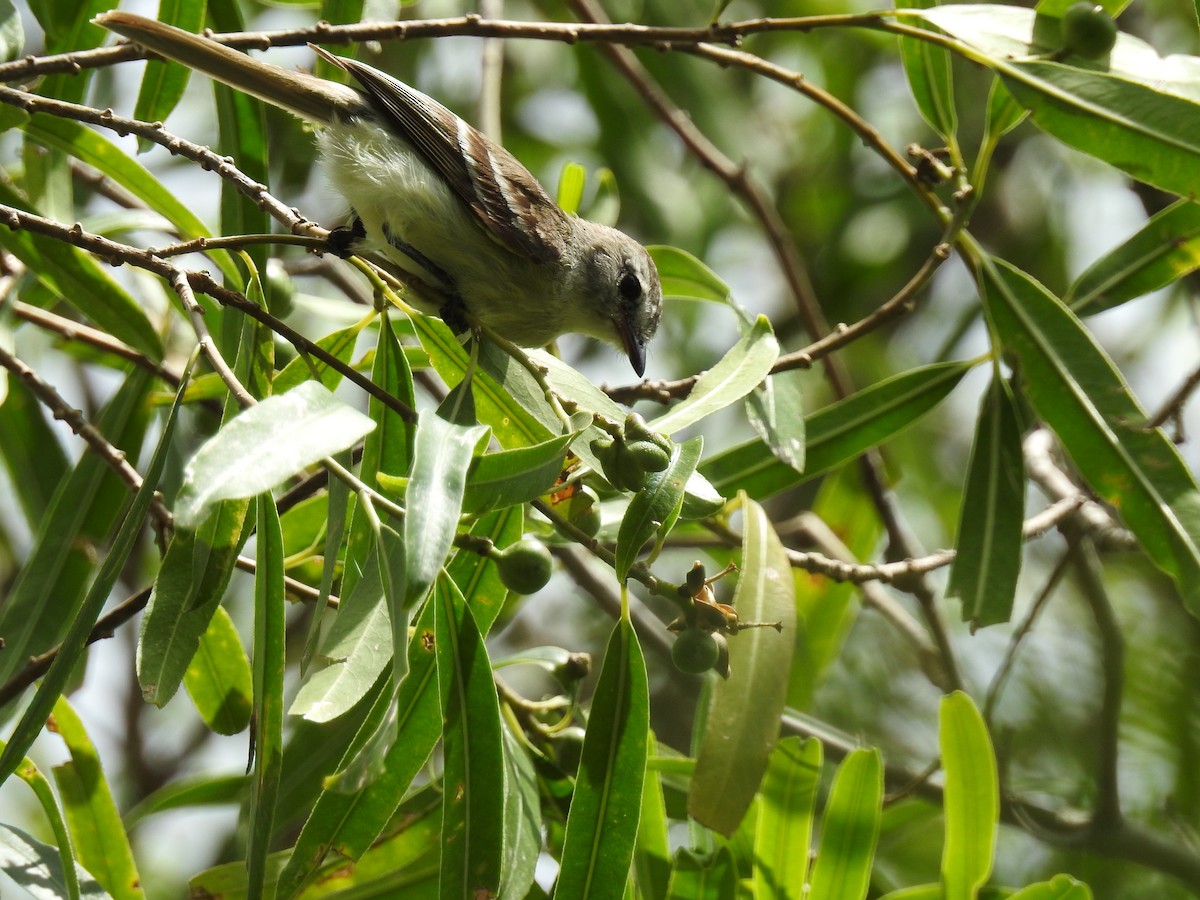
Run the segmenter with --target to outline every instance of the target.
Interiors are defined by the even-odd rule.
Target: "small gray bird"
[[[212,40],[132,13],[110,10],[92,21],[166,58],[172,59],[322,126],[318,140],[335,187],[349,203],[355,217],[349,229],[334,231],[335,244],[344,252],[351,245],[376,252],[453,299],[437,312],[453,323],[465,313],[521,346],[541,346],[569,331],[591,336],[623,348],[639,377],[645,371],[646,347],[658,327],[662,306],[661,282],[646,248],[620,231],[566,214],[514,156],[433,99],[373,67],[314,48],[324,58],[353,75],[361,90],[259,61]]]

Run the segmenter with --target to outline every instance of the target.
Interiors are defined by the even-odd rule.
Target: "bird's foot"
[[[353,246],[366,237],[366,231],[361,218],[355,217],[350,224],[336,227],[330,231],[328,239],[329,249],[337,256],[344,259],[354,255]]]

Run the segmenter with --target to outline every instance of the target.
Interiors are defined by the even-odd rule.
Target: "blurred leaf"
[[[230,735],[240,733],[250,722],[253,694],[251,668],[239,635],[228,613],[224,608],[217,606],[184,678],[184,683],[189,695],[205,723],[217,734]]]
[[[304,381],[315,378],[331,391],[336,389],[343,379],[342,375],[319,360],[309,358],[301,352],[285,366],[273,379],[273,393],[285,394]],[[328,334],[316,341],[316,345],[344,363],[349,364],[359,335],[369,320],[365,318],[355,324]]]
[[[777,458],[802,475],[805,467],[805,423],[800,383],[804,373],[796,369],[768,376],[746,398],[746,417],[767,446]]]
[[[472,615],[457,587],[444,575],[437,580],[432,599],[439,691],[444,708],[444,771],[440,892],[446,897],[493,896],[500,888],[505,833],[498,825],[505,820],[505,762],[497,693],[487,652]]]
[[[58,697],[50,726],[64,741],[70,756],[68,761],[54,767],[55,780],[59,790],[78,863],[92,874],[114,900],[143,897],[140,879],[129,842],[102,768],[99,756],[80,719],[65,697]]]
[[[1153,215],[1138,232],[1115,249],[1093,263],[1069,288],[1063,300],[1080,316],[1092,315],[1172,284],[1200,267],[1200,205],[1190,200],[1181,200]]]
[[[0,61],[5,62],[15,60],[22,54],[25,44],[25,38],[22,20],[20,15],[10,0],[0,0]]]
[[[1174,578],[1188,608],[1195,615],[1200,615],[1200,489],[1175,447],[1160,429],[1146,429],[1144,413],[1127,389],[1121,374],[1078,320],[1037,282],[1002,261],[986,261],[982,269],[985,304],[988,315],[1006,350],[1018,360],[1022,387],[1036,411],[1056,433],[1091,488],[1116,509],[1155,563]]]
[[[901,36],[899,41],[900,54],[909,86],[919,111],[926,122],[937,134],[948,140],[953,140],[957,125],[950,58],[947,51],[923,41]],[[936,0],[918,0],[909,4],[919,8],[926,8],[936,5]]]
[[[779,740],[772,752],[761,787],[757,826],[755,830],[754,878],[756,900],[788,900],[804,895],[808,863],[807,849],[811,845],[814,811],[822,766],[823,747],[814,737],[802,741],[797,736]]]
[[[1064,874],[1060,874],[1053,877],[1050,881],[1028,886],[1012,894],[1009,900],[1092,900],[1092,893],[1088,885]]]
[[[254,702],[254,762],[249,799],[249,845],[247,850],[248,888],[250,896],[260,896],[267,881],[267,859],[274,831],[276,806],[283,761],[284,672],[286,663],[286,620],[282,534],[276,509],[270,495],[263,495],[258,500],[257,545],[254,602],[253,694]]]
[[[875,849],[879,834],[883,788],[883,769],[881,755],[877,748],[853,750],[838,767],[822,819],[821,837],[813,870],[809,896],[810,900],[863,900],[867,895]]]
[[[614,567],[619,582],[626,579],[644,544],[661,529],[668,530],[682,503],[685,485],[702,454],[703,438],[698,436],[681,445],[674,445],[670,462],[665,470],[650,475],[642,489],[635,494],[622,520],[618,533]]]
[[[559,178],[556,201],[559,207],[571,215],[578,215],[580,208],[586,183],[587,175],[586,169],[578,163],[569,162],[562,167]]]
[[[178,394],[167,416],[157,445],[142,482],[121,519],[110,548],[69,625],[67,632],[37,690],[11,735],[0,757],[0,783],[6,780],[27,753],[54,707],[87,644],[91,630],[132,553],[144,527],[167,460],[182,397]]]
[[[195,807],[234,805],[247,795],[248,777],[242,773],[226,775],[205,773],[198,775],[184,777],[163,786],[128,810],[123,817],[126,829],[131,830],[143,820],[159,812]]]
[[[890,378],[809,415],[805,421],[807,441],[805,472],[801,475],[777,458],[761,439],[755,439],[711,457],[698,469],[722,495],[742,490],[754,499],[762,499],[852,460],[873,447],[898,434],[936,406],[950,393],[973,364],[951,362],[917,368]]]
[[[58,900],[65,897],[86,900],[110,900],[110,896],[83,868],[75,867],[75,881],[67,882],[58,848],[41,843],[16,827],[0,823],[0,870],[19,887],[25,889],[34,900]]]
[[[982,402],[964,492],[955,546],[957,552],[950,572],[947,595],[961,597],[963,618],[975,628],[1008,621],[1011,616],[1022,556],[1025,483],[1021,431],[1014,399],[1006,382],[996,374]]]
[[[634,849],[646,767],[649,721],[649,697],[645,664],[632,623],[624,617],[619,620],[609,640],[593,699],[567,822],[554,896],[559,900],[618,900],[624,896]]]
[[[728,847],[724,845],[707,858],[683,848],[677,850],[674,859],[667,896],[668,900],[724,900],[738,895],[738,871]]]
[[[651,429],[667,434],[672,434],[698,422],[745,396],[766,378],[779,355],[779,346],[768,319],[760,314],[750,331],[735,344],[717,364],[700,376],[688,397],[665,414],[648,423]]]
[[[729,302],[730,288],[718,276],[699,259],[683,250],[666,246],[647,246],[659,274],[664,298],[675,297],[724,303]]]
[[[268,490],[332,453],[346,449],[376,426],[369,418],[342,402],[318,382],[304,382],[285,395],[272,396],[236,416],[196,452],[184,471],[184,482],[176,499],[175,514],[177,526],[195,529],[213,505],[223,500],[248,498]]]
[[[741,622],[781,622],[781,634],[770,628],[756,628],[728,636],[730,677],[714,684],[688,800],[688,812],[695,820],[728,837],[738,828],[758,790],[779,731],[779,720],[784,708],[796,626],[794,595],[790,565],[784,549],[767,514],[757,503],[742,495],[740,502],[744,517],[741,569],[732,603]]]
[[[992,869],[1000,811],[999,786],[996,761],[986,724],[969,696],[961,691],[956,691],[942,697],[939,713],[939,743],[944,774],[945,842],[943,851],[941,873],[946,897],[972,900],[987,880]]]
[[[667,897],[671,868],[671,854],[668,832],[670,824],[665,806],[661,774],[649,767],[643,785],[643,792],[633,866],[636,884],[642,897]],[[657,744],[652,733],[648,738],[648,758],[653,759],[657,754]]]
[[[51,513],[53,499],[60,482],[69,475],[68,459],[49,425],[43,408],[30,391],[17,379],[9,381],[7,394],[0,405],[0,456],[14,492],[13,496],[19,503],[31,531],[36,531]],[[80,497],[73,493],[72,504],[77,515]],[[4,616],[0,612],[0,624]]]
[[[149,59],[146,64],[133,117],[142,121],[163,122],[174,109],[183,95],[191,69],[184,65],[159,59]],[[157,20],[193,33],[202,31],[205,19],[205,3],[201,0],[159,0]],[[144,152],[154,145],[145,138],[139,138],[139,151]]]
[[[155,360],[160,359],[163,351],[160,337],[139,303],[100,267],[96,259],[74,246],[49,236],[7,227],[0,230],[0,244],[12,253],[53,293],[103,330]],[[19,210],[35,212],[9,185],[0,181],[0,203]]]

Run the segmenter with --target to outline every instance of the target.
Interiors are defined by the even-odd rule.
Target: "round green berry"
[[[672,659],[675,665],[680,671],[691,674],[699,674],[709,671],[719,661],[720,649],[712,634],[697,628],[688,628],[677,637],[672,647]]]
[[[511,591],[521,594],[532,594],[542,589],[549,580],[552,570],[552,557],[546,546],[540,541],[533,539],[523,539],[508,546],[498,553],[495,558],[502,583]]]
[[[1104,8],[1088,0],[1081,0],[1069,6],[1061,18],[1061,32],[1063,49],[1070,53],[1086,58],[1093,59],[1104,57],[1111,51],[1117,40],[1118,30],[1116,23]]]

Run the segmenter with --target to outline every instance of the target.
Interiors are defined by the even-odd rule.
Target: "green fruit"
[[[593,489],[585,485],[567,502],[564,510],[567,520],[589,536],[594,536],[598,533],[602,523],[599,498]]]
[[[535,593],[544,587],[549,580],[552,570],[553,561],[550,552],[542,542],[534,539],[523,539],[506,547],[495,556],[501,581],[510,591],[526,595]]]
[[[665,470],[669,464],[670,458],[669,454],[656,444],[646,440],[635,440],[623,446],[623,454],[628,456],[631,461],[646,472],[659,472]]]
[[[1114,20],[1102,7],[1088,0],[1081,0],[1069,7],[1062,16],[1061,23],[1062,47],[1068,52],[1086,58],[1094,59],[1106,56],[1112,49],[1117,39],[1118,29]]]
[[[653,443],[669,455],[672,448],[672,443],[669,437],[659,432],[650,429],[644,419],[638,413],[630,413],[627,417],[623,426],[623,433],[626,439],[631,442],[642,440]]]
[[[719,661],[720,649],[712,634],[696,628],[689,628],[681,633],[676,639],[672,647],[672,659],[675,665],[680,671],[691,674],[699,674],[709,671]]]

